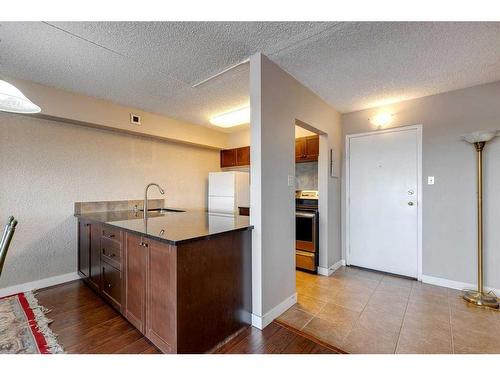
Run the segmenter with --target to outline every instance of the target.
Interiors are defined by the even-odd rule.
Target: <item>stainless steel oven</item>
[[[312,272],[317,272],[318,260],[318,252],[319,248],[318,243],[319,228],[318,221],[319,217],[318,210],[318,191],[298,191],[296,194],[296,268]]]

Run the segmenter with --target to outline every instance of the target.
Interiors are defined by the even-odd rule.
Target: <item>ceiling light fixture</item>
[[[18,89],[13,85],[1,79],[0,80],[0,111],[10,112],[15,113],[23,113],[27,114],[32,113],[39,113],[41,110],[41,108],[32,102]]]
[[[372,118],[369,119],[371,123],[379,128],[383,128],[384,127],[390,123],[392,119],[392,114],[387,112],[383,112],[378,114]]]
[[[227,128],[239,125],[246,124],[250,122],[250,107],[245,107],[233,111],[218,115],[210,119],[210,123],[216,126]]]

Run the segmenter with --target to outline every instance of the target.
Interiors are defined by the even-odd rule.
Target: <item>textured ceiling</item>
[[[249,23],[213,22],[165,22],[161,23],[125,22],[29,23],[5,22],[0,24],[0,73],[108,100],[177,118],[200,125],[208,125],[209,117],[249,103],[248,64],[242,65],[197,87],[193,85],[261,51],[340,111],[347,112],[381,104],[433,94],[500,79],[500,23],[367,23],[253,22]]]

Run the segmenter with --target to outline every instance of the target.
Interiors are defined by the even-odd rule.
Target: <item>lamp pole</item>
[[[483,286],[483,150],[487,141],[478,141],[473,143],[475,147],[477,155],[477,268],[478,286],[477,291],[471,290],[465,291],[463,298],[467,301],[478,306],[488,307],[498,309],[499,307],[499,303],[495,295],[491,293],[484,293]]]

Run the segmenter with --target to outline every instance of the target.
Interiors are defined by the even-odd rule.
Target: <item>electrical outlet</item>
[[[295,176],[292,175],[288,175],[288,186],[290,187],[294,187],[295,185]]]
[[[434,185],[435,180],[434,177],[435,176],[428,176],[428,185]]]

